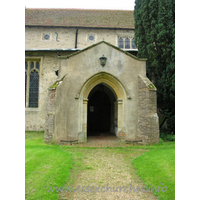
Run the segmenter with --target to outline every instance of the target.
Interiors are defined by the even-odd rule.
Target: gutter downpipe
[[[76,30],[75,43],[75,50],[77,48],[77,44],[78,32],[78,27]]]

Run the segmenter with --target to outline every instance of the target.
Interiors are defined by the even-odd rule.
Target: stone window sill
[[[40,109],[38,108],[25,108],[25,111],[40,111]]]

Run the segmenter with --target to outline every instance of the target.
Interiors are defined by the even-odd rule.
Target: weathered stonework
[[[28,131],[44,131],[45,129],[45,119],[47,112],[47,107],[46,105],[48,97],[48,89],[52,84],[56,82],[58,78],[55,73],[55,71],[59,69],[59,61],[58,56],[56,52],[26,52],[26,60],[30,60],[36,58],[40,60],[40,65],[39,86],[39,99],[38,108],[25,108],[25,130]],[[67,56],[71,54],[68,52],[63,52],[62,55]]]
[[[47,104],[47,113],[45,119],[45,136],[44,141],[47,143],[51,143],[53,141],[54,127],[54,123],[55,107],[55,100],[56,90],[54,89],[49,89],[48,93]]]
[[[139,75],[138,80],[138,126],[137,139],[142,139],[144,144],[149,144],[158,143],[159,141],[159,125],[157,111],[157,107],[156,90],[155,86],[151,83],[147,77],[144,77]]]
[[[151,143],[157,143],[159,140],[158,118],[156,112],[157,107],[156,98],[156,88],[146,77],[146,59],[140,59],[135,56],[137,51],[132,45],[132,40],[134,36],[134,21],[129,17],[133,17],[132,13],[128,14],[125,20],[121,19],[127,11],[118,12],[113,15],[110,11],[100,11],[103,16],[98,17],[99,24],[96,28],[96,22],[91,26],[82,26],[80,19],[66,14],[69,20],[64,19],[56,10],[45,10],[41,9],[39,13],[34,8],[31,12],[27,11],[25,35],[26,39],[25,44],[25,58],[29,63],[33,60],[37,60],[40,64],[39,75],[39,92],[38,107],[34,108],[30,108],[27,93],[25,109],[25,129],[32,131],[40,131],[45,130],[45,142],[49,143],[53,142],[62,144],[62,141],[70,141],[87,142],[88,127],[88,111],[91,94],[100,89],[100,85],[105,88],[105,92],[110,101],[110,131],[118,137],[122,139],[126,139],[135,140],[142,139],[144,144]],[[90,22],[91,16],[80,10],[71,12],[81,13],[85,16],[83,20]],[[106,65],[102,66],[99,59],[103,54],[107,58]],[[129,37],[130,45],[129,49],[125,49],[125,39]],[[123,38],[123,45],[119,48],[118,38]],[[56,20],[55,16],[50,16],[51,12],[62,18]],[[78,27],[74,26],[74,18],[80,23]],[[105,12],[111,17],[110,19],[104,18]],[[59,26],[50,23],[61,23],[63,19],[63,24]],[[70,22],[72,23],[70,27],[64,24]],[[87,11],[87,13],[96,13],[93,11]],[[120,20],[115,20],[117,14]],[[108,21],[111,27],[105,25]],[[120,26],[119,28],[119,22],[123,22]],[[42,13],[45,13],[45,19]],[[103,17],[105,21],[100,20]],[[48,19],[52,17],[52,21]],[[50,24],[48,25],[45,20]]]
[[[126,138],[126,133],[122,131],[121,131],[119,132],[118,132],[117,136],[119,137],[117,138],[124,139]]]
[[[87,115],[88,110],[87,108],[89,95],[93,88],[103,83],[104,85],[110,93],[110,98],[114,101],[113,105],[113,109],[112,125],[118,128],[115,131],[120,139],[141,140],[143,144],[149,144],[158,143],[159,139],[158,118],[156,111],[156,88],[145,75],[146,71],[145,66],[145,60],[140,60],[129,54],[122,52],[106,42],[102,42],[87,49],[68,57],[60,57],[60,71],[58,79],[54,84],[49,87],[47,105],[47,109],[45,135],[45,142],[53,142],[62,144],[63,141],[69,141],[87,142]],[[103,51],[107,57],[107,63],[103,69],[99,62],[99,56]],[[90,57],[90,63],[86,62]],[[99,69],[99,73],[94,73]]]

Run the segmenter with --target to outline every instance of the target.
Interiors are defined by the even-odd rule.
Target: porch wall
[[[159,141],[159,122],[157,112],[157,100],[156,89],[154,85],[145,77],[139,76],[138,93],[138,128],[137,135],[136,139],[142,139],[144,144],[151,144],[158,143]]]
[[[55,108],[55,102],[56,90],[54,89],[50,90],[48,90],[48,96],[46,104],[47,102],[47,113],[45,119],[45,132],[44,141],[47,143],[51,143],[53,141],[54,133],[54,124]]]

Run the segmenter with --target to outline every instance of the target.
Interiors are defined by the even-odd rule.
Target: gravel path
[[[136,175],[131,162],[134,158],[138,156],[143,154],[145,150],[132,149],[132,150],[124,148],[120,149],[104,148],[75,148],[70,151],[76,151],[82,153],[83,155],[79,172],[77,172],[73,186],[74,190],[73,192],[60,193],[60,199],[87,200],[97,200],[116,199],[131,200],[144,199],[151,200],[158,199],[151,193],[146,191],[149,188],[145,188],[145,193],[143,187],[144,185],[140,179]]]

